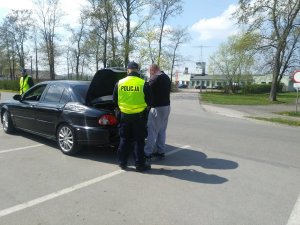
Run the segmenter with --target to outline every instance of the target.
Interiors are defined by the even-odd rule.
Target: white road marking
[[[288,221],[287,225],[300,225],[300,194],[299,196],[291,214]]]
[[[16,212],[42,203],[53,199],[58,197],[75,191],[89,186],[97,183],[115,176],[125,172],[124,170],[117,170],[115,171],[110,173],[81,183],[75,185],[55,192],[49,194],[20,204],[18,205],[13,206],[9,208],[4,209],[0,211],[0,218],[5,216]],[[191,146],[187,145],[175,149],[171,151],[166,153],[166,155],[169,155],[174,154],[182,150],[190,147]]]
[[[4,150],[2,151],[0,151],[0,154],[5,153],[16,151],[18,151],[26,149],[34,148],[43,146],[45,144],[36,144],[38,145],[33,145],[29,146],[16,148]]]
[[[165,155],[168,155],[166,156],[174,154],[184,149],[191,147],[192,146],[186,145],[185,146],[179,147],[171,151],[166,153]]]

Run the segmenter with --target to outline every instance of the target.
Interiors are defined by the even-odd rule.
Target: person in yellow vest
[[[121,169],[126,170],[128,158],[133,147],[136,172],[141,172],[151,169],[150,165],[145,165],[145,159],[144,152],[145,140],[147,133],[146,127],[147,119],[147,107],[151,105],[152,99],[151,90],[149,86],[144,80],[140,78],[140,74],[138,72],[139,67],[137,63],[133,62],[129,62],[127,68],[127,77],[119,80],[114,89],[113,96],[114,102],[118,105],[120,112],[120,141],[118,149],[118,162]]]
[[[34,85],[34,84],[33,80],[31,76],[27,74],[27,70],[25,69],[22,70],[22,75],[20,79],[20,95],[21,95]]]

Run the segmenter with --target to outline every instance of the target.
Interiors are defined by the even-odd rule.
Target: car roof
[[[52,80],[50,81],[45,81],[38,83],[41,84],[60,84],[73,87],[74,86],[85,84],[83,85],[89,85],[90,83],[90,81],[79,81],[75,80],[77,81],[73,80]]]

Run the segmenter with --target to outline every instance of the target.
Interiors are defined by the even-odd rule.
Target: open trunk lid
[[[113,109],[116,107],[113,103],[113,96],[112,98],[114,88],[117,82],[122,79],[127,75],[126,71],[119,70],[113,69],[102,69],[98,71],[97,71],[92,80],[87,93],[86,98],[86,104],[97,108],[102,108]]]

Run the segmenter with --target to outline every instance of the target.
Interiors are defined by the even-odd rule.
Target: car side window
[[[58,102],[56,103],[60,102],[62,96],[65,89],[64,87],[56,84],[52,84],[54,85],[51,85],[47,91],[47,92],[43,101],[48,102]]]
[[[24,94],[23,98],[22,99],[26,101],[39,101],[40,98],[44,91],[46,87],[46,83],[45,85],[39,85],[33,88]]]
[[[70,95],[67,89],[64,88],[64,90],[60,100],[61,101],[59,102],[64,104],[70,101]]]

